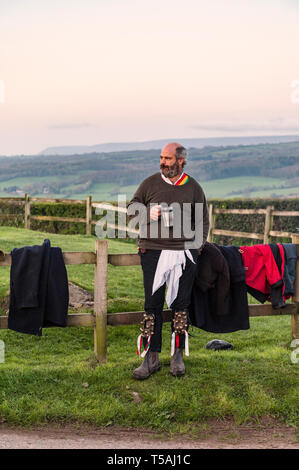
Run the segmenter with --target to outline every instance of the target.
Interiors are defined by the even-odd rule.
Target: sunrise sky
[[[134,141],[168,138],[251,135],[299,134],[299,103],[293,100],[299,77],[299,2],[294,0],[52,0],[0,0],[0,155],[23,154],[34,154],[49,146],[68,145],[92,145],[105,142]]]

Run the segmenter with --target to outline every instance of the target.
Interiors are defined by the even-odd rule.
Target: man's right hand
[[[150,210],[150,219],[156,221],[157,221],[159,217],[161,214],[161,206],[159,205],[154,205]]]

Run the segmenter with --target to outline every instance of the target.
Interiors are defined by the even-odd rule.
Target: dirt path
[[[50,426],[39,427],[29,430],[0,426],[0,449],[216,449],[250,449],[254,448],[273,449],[299,449],[298,437],[294,429],[283,425],[271,423],[262,426],[252,425],[237,426],[229,422],[225,423],[214,422],[209,424],[208,430],[196,432],[196,436],[184,436],[170,437],[155,432],[118,428],[93,428],[85,426],[80,428],[73,426],[60,427]]]

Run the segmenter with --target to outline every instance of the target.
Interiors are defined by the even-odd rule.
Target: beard
[[[162,164],[161,163],[160,168],[164,176],[168,178],[173,178],[180,174],[182,170],[178,162],[175,162],[173,165],[169,166]]]

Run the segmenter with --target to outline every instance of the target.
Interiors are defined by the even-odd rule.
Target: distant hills
[[[137,150],[143,150],[160,149],[169,142],[178,141],[187,148],[202,148],[206,146],[217,146],[240,145],[253,145],[267,143],[278,143],[299,141],[299,133],[298,135],[266,136],[230,137],[198,138],[174,138],[155,140],[140,142],[126,142],[106,143],[89,146],[60,146],[47,148],[40,152],[39,155],[69,155],[90,153],[99,152],[113,152]]]
[[[159,171],[159,161],[160,149],[165,141],[156,141],[158,149],[105,152],[89,152],[81,154],[61,155],[36,155],[0,157],[0,197],[22,196],[26,193],[36,197],[45,197],[79,199],[84,199],[90,194],[95,201],[116,200],[118,194],[125,194],[129,200],[143,179],[154,173]],[[202,185],[208,198],[257,197],[299,197],[299,136],[297,141],[274,143],[245,144],[244,137],[242,145],[207,145],[199,148],[189,146],[186,171]],[[179,139],[186,146],[196,143],[197,139]]]

